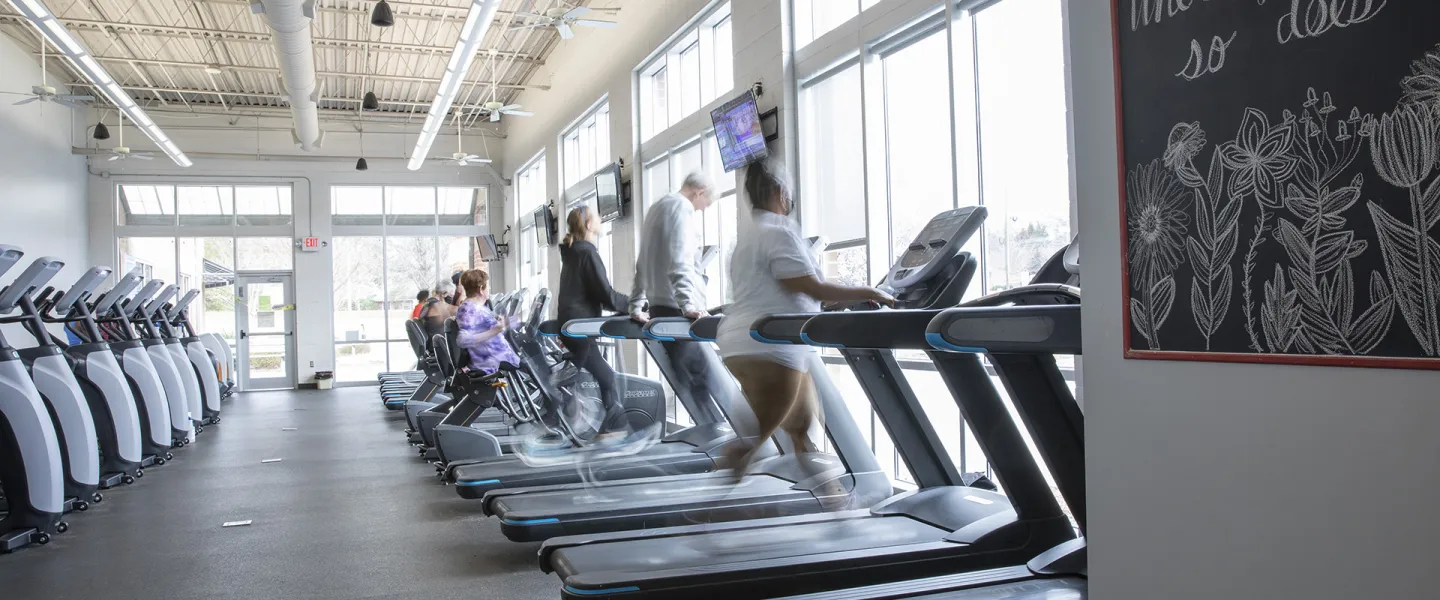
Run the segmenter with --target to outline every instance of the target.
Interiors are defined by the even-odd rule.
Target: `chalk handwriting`
[[[1299,39],[1317,37],[1335,28],[1342,28],[1372,20],[1387,4],[1389,0],[1291,0],[1291,8],[1277,22],[1277,38],[1282,44]]]
[[[1239,33],[1233,31],[1231,36],[1226,40],[1218,36],[1213,36],[1208,53],[1204,52],[1199,40],[1192,40],[1190,44],[1190,57],[1182,71],[1175,75],[1182,77],[1188,81],[1192,81],[1206,74],[1219,72],[1225,63],[1228,49]]]
[[[1165,18],[1173,18],[1189,9],[1198,1],[1208,2],[1209,0],[1131,0],[1131,27],[1133,32],[1141,27],[1159,23]]]

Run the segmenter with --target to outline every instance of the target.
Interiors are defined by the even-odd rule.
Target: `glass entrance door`
[[[291,389],[295,387],[294,341],[295,319],[292,274],[270,275],[239,275],[236,281],[236,295],[244,310],[237,312],[239,373],[241,390],[272,389]]]

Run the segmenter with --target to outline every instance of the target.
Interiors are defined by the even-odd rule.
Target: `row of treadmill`
[[[50,256],[36,259],[0,289],[0,324],[19,326],[34,342],[18,349],[0,332],[0,495],[0,554],[43,543],[71,529],[64,516],[105,500],[102,491],[134,484],[151,468],[173,459],[172,449],[187,446],[209,425],[219,423],[222,403],[234,393],[234,365],[229,344],[218,335],[196,333],[187,309],[201,291],[191,290],[180,296],[176,286],[152,279],[146,281],[138,269],[118,279],[107,292],[97,290],[111,275],[110,267],[91,267],[64,289],[50,283],[64,269],[64,262]],[[21,261],[25,252],[17,247],[0,245],[0,283]]]
[[[642,326],[625,316],[540,323],[549,297],[542,291],[530,305],[528,320],[507,334],[524,364],[489,375],[468,373],[452,329],[427,341],[417,322],[411,325],[420,371],[381,374],[382,402],[406,413],[408,439],[462,498],[475,499],[511,541],[540,542],[539,567],[560,577],[563,598],[928,598],[1066,600],[1086,597],[1085,513],[1083,415],[1055,356],[1081,354],[1078,246],[1073,243],[1053,256],[1028,285],[988,295],[967,294],[979,262],[963,248],[980,229],[986,215],[984,207],[966,207],[937,214],[906,249],[882,282],[898,298],[895,310],[853,305],[815,313],[770,315],[751,324],[751,337],[764,343],[814,346],[844,359],[917,487],[900,491],[886,474],[817,353],[812,371],[824,420],[810,435],[829,451],[800,454],[782,432],[765,441],[759,457],[741,477],[727,463],[732,447],[759,442],[757,420],[711,344],[724,313],[700,319],[655,319]],[[616,456],[593,450],[595,386],[568,364],[557,336],[638,340],[694,422],[636,453]],[[924,352],[946,387],[919,391],[927,395],[949,393],[990,464],[989,478],[957,470],[895,355],[901,350]],[[665,385],[628,374],[619,381],[631,426],[666,422]],[[667,344],[696,344],[709,365],[705,386],[694,386],[669,359]],[[519,315],[523,294],[495,301],[497,313]]]

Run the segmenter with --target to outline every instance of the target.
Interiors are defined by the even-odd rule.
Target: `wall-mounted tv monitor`
[[[712,111],[711,115],[715,130],[715,138],[717,142],[725,171],[730,172],[757,160],[765,158],[768,154],[757,103],[753,91],[748,90],[739,96]]]
[[[621,171],[618,165],[612,164],[600,170],[596,177],[597,209],[602,221],[611,221],[621,216],[622,210],[622,192]]]
[[[490,234],[475,237],[478,251],[483,262],[497,262],[501,260],[499,256],[497,245],[494,235]]]
[[[533,215],[533,221],[536,231],[537,239],[539,243],[545,246],[549,246],[555,244],[555,232],[553,219],[548,206],[542,206],[535,211]]]

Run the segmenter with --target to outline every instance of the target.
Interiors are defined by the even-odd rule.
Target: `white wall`
[[[1440,500],[1440,440],[1432,426],[1440,420],[1440,375],[1436,372],[1123,360],[1116,135],[1110,0],[1070,0],[1067,30],[1072,61],[1073,121],[1086,302],[1084,309],[1091,594],[1109,600],[1233,598],[1276,599],[1435,598],[1431,569],[1440,559],[1436,544],[1440,526],[1433,513]]]
[[[89,266],[86,203],[85,160],[71,155],[68,141],[72,130],[72,110],[58,105],[38,102],[22,106],[10,105],[23,97],[7,94],[0,96],[0,204],[6,217],[0,220],[0,244],[20,246],[27,254],[8,276],[0,277],[0,285],[6,284],[35,258],[48,255],[62,258],[68,265],[52,282],[67,286]],[[41,84],[41,72],[38,62],[6,36],[0,36],[0,91],[29,93],[31,86]],[[33,346],[33,340],[18,327],[6,326],[4,332],[8,341],[16,347]]]
[[[96,162],[89,183],[90,264],[112,264],[116,259],[115,185],[126,180],[177,183],[288,183],[294,186],[295,237],[315,236],[328,243],[332,238],[330,188],[337,185],[421,184],[426,185],[490,185],[490,225],[498,235],[504,224],[498,221],[505,187],[487,171],[473,167],[447,166],[431,161],[419,171],[408,171],[402,159],[374,159],[366,172],[355,171],[353,162],[308,162],[292,160],[195,159],[195,166],[183,170],[160,158],[147,164],[131,161],[118,166],[104,161]],[[328,246],[316,253],[296,252],[294,264],[295,290],[298,304],[296,340],[298,381],[304,383],[312,381],[315,370],[334,370],[332,302],[332,253]],[[497,285],[504,286],[504,276],[500,273]]]

